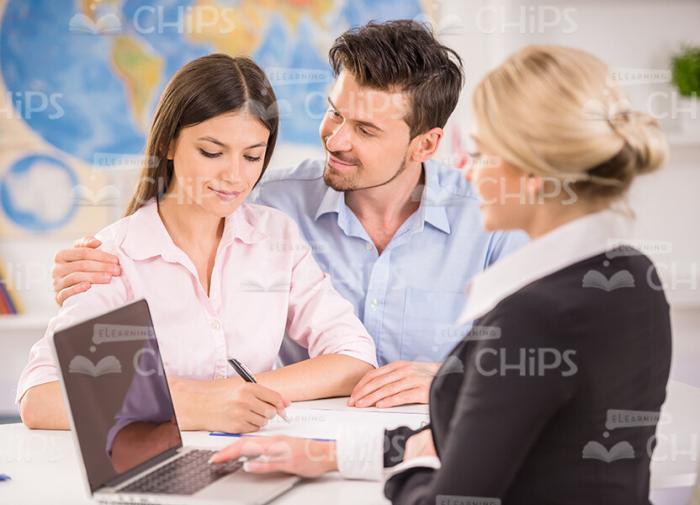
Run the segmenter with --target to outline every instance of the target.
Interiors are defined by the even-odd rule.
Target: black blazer
[[[412,468],[392,476],[385,485],[385,495],[395,504],[455,505],[459,504],[578,505],[648,505],[651,451],[655,445],[656,416],[644,413],[661,411],[671,360],[671,331],[668,305],[652,262],[641,254],[610,259],[603,254],[578,262],[535,281],[500,301],[491,311],[476,320],[471,333],[453,349],[434,380],[430,392],[430,426],[442,468]],[[405,439],[415,432],[404,428],[387,432],[385,467],[400,462]],[[631,287],[627,273],[617,279],[618,287],[596,282],[591,273],[609,260],[616,271],[629,272],[635,286]],[[635,427],[618,427],[622,424],[642,424]],[[588,287],[583,287],[583,279],[588,275]],[[608,418],[618,426],[606,425]]]

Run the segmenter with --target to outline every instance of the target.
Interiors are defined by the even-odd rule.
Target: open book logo
[[[91,376],[95,378],[106,374],[121,373],[122,369],[121,365],[115,356],[107,356],[103,358],[95,365],[89,358],[79,355],[73,358],[69,365],[69,373],[77,373]]]
[[[608,450],[600,443],[596,441],[589,441],[584,447],[582,451],[582,457],[585,459],[595,459],[609,463],[613,461],[625,459],[635,459],[635,454],[634,449],[630,443],[626,441],[621,441],[614,445]]]
[[[241,290],[245,292],[289,292],[291,287],[289,282],[272,280],[265,282],[255,280],[243,282],[240,285]]]
[[[618,271],[609,278],[606,278],[604,274],[596,270],[590,270],[583,276],[582,287],[587,288],[597,288],[609,292],[617,289],[635,287],[635,282],[633,276],[629,271],[625,270]]]
[[[122,32],[122,24],[120,19],[116,14],[112,13],[106,14],[98,18],[94,21],[86,15],[82,13],[77,13],[69,20],[69,31],[76,33],[89,34],[97,35],[98,34],[110,34]]]
[[[83,185],[78,185],[73,188],[73,199],[76,204],[82,206],[114,206],[119,204],[120,198],[120,193],[118,188],[114,186],[106,186],[97,190],[93,190]]]
[[[438,370],[437,375],[446,375],[454,373],[464,374],[464,365],[462,361],[456,356],[452,355],[453,356],[449,356],[440,369]]]

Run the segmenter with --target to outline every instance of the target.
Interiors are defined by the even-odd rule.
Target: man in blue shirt
[[[524,241],[524,236],[482,231],[477,197],[459,170],[432,161],[442,138],[444,125],[457,104],[463,81],[461,60],[454,51],[440,44],[424,26],[411,21],[394,21],[352,29],[337,38],[328,56],[337,78],[328,98],[328,110],[319,128],[327,159],[308,160],[291,169],[268,171],[251,196],[253,202],[278,208],[295,219],[322,269],[328,273],[336,289],[354,305],[356,313],[376,341],[379,368],[368,373],[353,390],[349,405],[385,407],[409,403],[427,403],[429,386],[440,362],[467,330],[454,325],[466,300],[464,288],[468,280]],[[105,282],[102,272],[109,272],[109,266],[98,263],[106,259],[93,250],[100,242],[86,239],[75,248],[58,253],[54,273],[58,303],[96,282]],[[304,351],[287,342],[279,356],[287,363],[304,359]]]
[[[339,191],[325,183],[323,175],[327,164],[322,160],[307,160],[293,168],[268,173],[252,195],[255,202],[280,209],[295,219],[322,270],[329,273],[335,288],[354,305],[356,313],[375,340],[379,366],[402,360],[426,362],[440,361],[467,331],[453,326],[466,302],[465,282],[488,266],[517,242],[511,234],[481,232],[477,198],[460,171],[430,160],[423,162],[424,184],[416,185],[416,208],[383,243],[374,241],[360,219],[346,202],[349,191]],[[292,342],[286,342],[282,357],[285,363],[308,357],[300,347],[296,353]]]

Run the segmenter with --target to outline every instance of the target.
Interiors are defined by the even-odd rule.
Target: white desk
[[[87,496],[81,476],[78,459],[69,431],[29,430],[21,424],[0,425],[0,473],[8,474],[13,480],[0,483],[0,505],[81,505],[93,503]],[[386,504],[382,482],[346,481],[334,473],[312,481],[304,481],[274,501],[272,505],[306,505],[318,503],[329,505]],[[345,407],[345,398],[331,399],[295,403],[292,407],[305,409],[317,419],[328,409],[342,409],[351,419],[361,415],[363,423],[378,425],[390,428],[402,425],[419,426],[428,421],[427,406],[410,406],[391,409],[354,409]],[[208,432],[182,432],[184,445],[218,448],[228,445],[235,438],[209,436]]]
[[[0,473],[11,475],[12,481],[0,483],[0,503],[11,505],[37,504],[78,505],[91,503],[85,493],[74,449],[69,432],[29,430],[20,424],[0,425]],[[700,389],[671,380],[664,410],[669,416],[659,425],[657,435],[658,443],[652,464],[652,494],[671,488],[689,487],[694,483],[698,460],[698,445],[700,438]],[[344,481],[335,473],[316,480],[303,482],[274,501],[273,505],[306,505],[316,503],[327,505],[386,504],[387,500],[383,496],[383,485],[379,482]],[[332,399],[295,403],[295,407],[305,408],[318,413],[327,409],[345,409],[349,416],[362,416],[362,423],[376,423],[388,428],[405,424],[417,427],[428,420],[427,406],[411,406],[392,409],[350,409],[344,406],[345,399]],[[226,437],[213,437],[204,432],[183,432],[184,444],[216,448],[226,446],[233,439]]]

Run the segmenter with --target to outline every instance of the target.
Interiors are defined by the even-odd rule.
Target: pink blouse
[[[272,369],[285,334],[308,350],[311,357],[326,354],[341,354],[351,356],[377,366],[374,342],[353,312],[352,306],[334,290],[327,274],[321,271],[292,219],[275,209],[253,204],[244,204],[226,219],[211,278],[209,296],[202,288],[194,265],[187,255],[174,244],[160,218],[155,201],[151,201],[136,212],[103,229],[97,236],[103,243],[100,249],[118,256],[123,273],[108,284],[95,284],[87,291],[67,299],[56,317],[51,320],[44,336],[31,349],[28,363],[20,376],[16,399],[18,403],[28,388],[59,379],[58,371],[51,353],[50,340],[54,332],[144,297],[149,304],[166,371],[172,375],[196,379],[224,378],[235,374],[226,360],[232,356],[240,360],[254,373]]]

